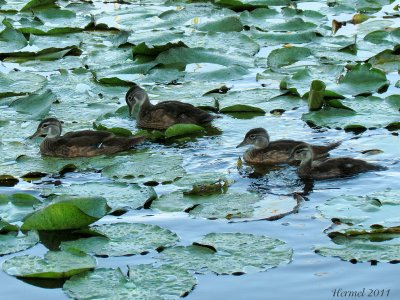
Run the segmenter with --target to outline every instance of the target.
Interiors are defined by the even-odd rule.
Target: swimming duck
[[[386,170],[386,167],[375,165],[359,159],[355,159],[348,157],[343,157],[327,159],[316,164],[313,164],[314,155],[310,146],[306,144],[302,144],[295,147],[290,154],[290,159],[301,161],[297,171],[300,178],[307,179],[328,179],[352,176],[353,175],[369,171],[374,171]]]
[[[292,140],[279,140],[270,142],[269,133],[263,128],[254,128],[247,132],[244,139],[236,148],[238,148],[247,145],[252,145],[252,147],[245,151],[243,157],[246,162],[257,164],[277,164],[288,163],[288,159],[293,148],[300,144],[304,144],[304,142]],[[323,146],[319,146],[311,145],[314,154],[317,159],[320,159],[329,156],[329,151],[339,146],[342,142],[337,142]]]
[[[30,138],[39,137],[43,137],[45,138],[40,145],[40,150],[43,155],[59,157],[90,157],[100,155],[108,155],[127,150],[140,142],[144,141],[144,137],[120,137],[116,136],[112,133],[105,131],[96,131],[88,130],[72,132],[69,132],[62,136],[61,135],[62,126],[60,121],[55,118],[46,118],[40,122],[36,131]]]
[[[138,127],[148,129],[164,130],[175,124],[192,124],[203,125],[211,122],[215,117],[207,112],[193,106],[193,105],[176,101],[167,101],[161,102],[155,105],[151,104],[147,93],[139,86],[137,84],[128,90],[125,98],[128,106],[130,116],[135,114]]]

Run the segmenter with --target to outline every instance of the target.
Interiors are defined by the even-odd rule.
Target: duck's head
[[[54,118],[47,118],[43,120],[42,120],[38,126],[38,127],[35,133],[31,136],[28,138],[41,137],[53,138],[61,135],[61,129],[62,131],[61,123],[58,119]]]
[[[235,147],[238,148],[247,145],[252,145],[256,148],[264,148],[268,147],[269,143],[269,135],[267,131],[263,128],[254,128],[247,132],[243,141],[238,145]]]
[[[305,144],[301,144],[293,148],[290,154],[288,161],[302,161],[302,162],[311,160],[312,162],[313,158],[313,152],[310,146],[309,145],[304,143]]]
[[[139,86],[135,84],[132,88],[129,89],[126,95],[125,99],[128,106],[129,114],[129,116],[135,115],[136,116],[140,110],[141,107],[144,103],[149,102],[149,98],[147,92]]]

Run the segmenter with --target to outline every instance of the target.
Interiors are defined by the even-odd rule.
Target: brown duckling
[[[138,127],[148,129],[164,130],[175,124],[194,124],[201,125],[210,123],[215,117],[208,113],[190,104],[184,103],[177,101],[167,101],[161,102],[155,105],[151,104],[147,93],[139,86],[135,85],[128,91],[125,98],[128,106],[130,116],[135,115]]]
[[[327,159],[316,164],[313,164],[314,155],[310,146],[306,144],[302,144],[295,147],[291,152],[290,159],[301,161],[297,171],[300,178],[307,179],[328,179],[352,176],[353,175],[369,171],[375,171],[386,170],[387,168],[382,166],[371,164],[365,161],[348,157],[342,157]]]
[[[301,141],[289,140],[279,140],[270,142],[269,133],[263,128],[254,128],[247,132],[244,139],[236,148],[248,145],[252,145],[252,147],[245,151],[243,157],[246,162],[257,164],[278,164],[287,163],[292,149],[298,145],[306,143]],[[339,146],[342,142],[337,142],[323,146],[310,145],[314,155],[318,160],[329,156],[329,151]]]
[[[88,130],[72,132],[69,132],[62,136],[61,135],[61,122],[55,118],[46,118],[40,122],[36,131],[30,138],[39,137],[43,137],[45,138],[40,145],[40,150],[43,155],[59,157],[90,157],[100,155],[108,155],[127,150],[140,142],[144,141],[144,137],[120,137],[116,136],[112,133],[105,131],[96,131]]]

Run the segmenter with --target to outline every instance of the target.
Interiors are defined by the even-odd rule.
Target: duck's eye
[[[252,140],[253,140],[257,137],[255,135],[251,135],[248,137]]]
[[[47,128],[49,124],[43,124],[42,126],[43,128]]]

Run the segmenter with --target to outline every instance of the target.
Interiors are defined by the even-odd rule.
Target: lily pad
[[[18,226],[10,224],[11,223],[5,222],[6,221],[0,219],[0,234],[12,232],[15,232],[19,230]]]
[[[27,278],[68,278],[72,276],[96,268],[96,260],[91,256],[81,252],[76,251],[72,252],[56,251],[50,251],[45,254],[43,259],[42,257],[26,255],[22,256],[16,256],[5,261],[2,266],[3,270],[8,274],[12,276]]]
[[[209,233],[201,241],[197,242],[190,246],[179,246],[164,250],[161,254],[161,261],[193,271],[197,273],[203,273],[209,271],[219,274],[233,274],[238,275],[246,273],[251,273],[258,272],[289,263],[292,257],[292,249],[283,241],[265,236],[259,236],[251,234],[239,233]]]
[[[113,179],[117,179],[126,182],[141,183],[151,181],[156,181],[162,183],[171,182],[177,178],[183,176],[185,172],[182,166],[182,158],[178,156],[168,156],[157,154],[140,153],[135,155],[135,161],[129,161],[106,167],[102,170],[102,175]]]
[[[21,229],[26,230],[36,229],[37,230],[59,230],[80,228],[88,225],[98,220],[108,213],[110,209],[105,199],[101,197],[72,198],[64,197],[60,197],[60,199],[56,199],[53,203],[25,217],[24,222]]]
[[[338,86],[331,85],[326,88],[342,95],[351,95],[355,96],[360,95],[367,95],[379,91],[385,87],[389,85],[389,81],[388,81],[384,72],[378,69],[372,68],[367,64],[357,64],[355,67],[348,71],[344,77],[339,82]]]
[[[107,224],[91,227],[93,237],[84,238],[73,241],[62,242],[61,247],[63,249],[78,249],[89,253],[93,253],[98,256],[118,256],[144,254],[151,250],[156,250],[160,248],[169,247],[175,244],[179,239],[177,235],[169,230],[155,225],[143,224],[119,223],[115,223],[111,224]]]
[[[183,194],[179,192],[174,192],[160,197],[152,202],[151,208],[167,212],[184,211],[195,217],[201,217],[211,219],[216,219],[223,218],[236,221],[245,220],[255,220],[259,219],[272,220],[278,219],[297,210],[298,206],[297,200],[289,196],[279,196],[269,195],[263,198],[256,194],[252,193],[216,193],[209,195],[191,195],[188,193]]]
[[[33,231],[29,231],[24,235],[20,236],[16,236],[16,234],[11,232],[6,234],[0,234],[0,256],[9,254],[25,250],[31,248],[39,242],[39,237],[37,233]]]
[[[179,299],[185,296],[193,289],[196,284],[196,280],[187,270],[177,267],[168,265],[164,265],[157,267],[150,265],[137,265],[128,267],[129,269],[128,276],[124,275],[120,269],[96,269],[95,271],[75,276],[70,279],[64,284],[63,289],[67,295],[74,299],[87,300],[96,298],[121,300],[126,299],[161,299],[166,299],[170,300],[175,299]]]
[[[83,184],[59,185],[52,188],[47,188],[41,189],[41,195],[48,196],[52,194],[84,197],[103,197],[107,200],[107,204],[114,210],[123,209],[137,209],[143,207],[144,203],[157,196],[152,188],[142,188],[135,184],[131,184],[108,182],[86,182]]]
[[[33,94],[26,97],[20,98],[12,102],[10,106],[20,113],[28,115],[30,119],[41,120],[47,115],[50,110],[52,104],[56,99],[56,95],[51,92],[51,90],[47,90],[37,94]]]
[[[276,69],[293,64],[297,62],[305,59],[312,54],[310,49],[303,47],[288,47],[286,48],[282,48],[273,50],[269,55],[267,61],[268,59],[268,66],[274,69]]]
[[[371,241],[363,235],[353,237],[337,236],[331,240],[337,245],[316,247],[315,252],[323,256],[332,257],[339,257],[343,260],[355,262],[359,262],[376,261],[385,262],[398,261],[400,254],[400,242],[398,238],[387,243]]]
[[[15,193],[10,195],[0,194],[0,218],[5,221],[9,222],[13,222],[20,221],[27,215],[35,210],[35,206],[41,205],[42,201],[35,197],[29,194],[19,193]]]
[[[12,71],[11,73],[5,74],[0,72],[0,97],[5,97],[18,95],[22,95],[26,93],[31,93],[35,92],[39,90],[45,86],[47,82],[46,78],[40,75],[32,73]]]
[[[347,226],[346,230],[367,230],[376,225],[387,227],[397,226],[400,222],[400,206],[399,191],[395,189],[389,189],[384,191],[362,196],[343,195],[339,197],[328,199],[325,203],[318,206],[318,210],[322,213],[323,216],[329,219],[336,219],[343,223],[352,225]]]
[[[371,96],[369,97],[357,97],[353,99],[347,99],[341,100],[341,105],[345,105],[346,109],[330,107],[326,107],[318,111],[315,111],[303,114],[302,119],[312,126],[319,126],[331,128],[344,129],[351,128],[355,126],[361,126],[366,129],[369,128],[383,128],[391,123],[399,121],[398,109],[391,104],[389,99],[382,99],[378,97]]]
[[[170,126],[165,132],[165,137],[169,138],[178,136],[194,134],[205,130],[204,128],[198,125],[194,124],[177,124]]]

